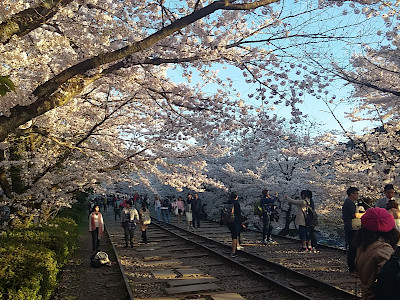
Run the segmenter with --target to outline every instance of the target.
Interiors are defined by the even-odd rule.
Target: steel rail
[[[120,271],[122,275],[126,289],[129,296],[130,300],[134,300],[134,297],[129,283],[128,279],[126,275],[120,259],[119,255],[113,242],[110,234],[108,230],[106,224],[105,226],[105,230],[107,234],[113,249],[119,268]]]
[[[231,247],[219,242],[184,229],[172,224],[161,226],[154,222],[153,224],[188,242],[200,247],[210,252],[214,255],[235,264],[239,268],[263,280],[265,280],[271,284],[280,291],[296,299],[315,299],[300,292],[284,285],[268,277],[257,271],[252,269],[237,261],[228,257],[227,256],[216,251],[211,248],[182,236],[178,233],[171,230],[168,227],[172,228],[176,231],[187,234],[203,241],[226,248],[230,252]],[[341,299],[360,299],[355,295],[321,281],[310,277],[276,263],[272,262],[253,254],[241,251],[241,257],[246,257],[250,259],[255,260],[259,263],[273,270],[293,276],[312,286],[318,287],[322,287],[330,293],[334,294]]]

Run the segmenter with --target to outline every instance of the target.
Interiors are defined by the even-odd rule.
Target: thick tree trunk
[[[296,229],[290,229],[290,225],[295,219],[295,215],[292,215],[292,204],[289,204],[289,206],[287,210],[280,209],[282,210],[281,211],[285,213],[285,227],[278,233],[281,235],[295,235],[296,233]]]

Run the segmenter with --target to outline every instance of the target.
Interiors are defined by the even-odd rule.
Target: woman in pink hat
[[[365,214],[361,217],[361,228],[357,233],[354,239],[354,245],[357,249],[357,253],[355,261],[357,269],[357,273],[361,281],[362,299],[375,299],[373,287],[378,274],[381,268],[394,252],[397,246],[397,242],[399,241],[400,233],[396,230],[395,225],[394,217],[386,211],[386,209],[377,207],[368,209]]]

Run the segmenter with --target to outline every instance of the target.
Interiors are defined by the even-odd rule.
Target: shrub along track
[[[202,228],[190,231],[183,229],[183,223],[176,227],[171,225],[159,226],[151,224],[148,230],[149,244],[138,243],[140,238],[136,238],[134,248],[124,248],[123,231],[118,221],[114,220],[112,214],[105,214],[106,224],[123,270],[131,288],[135,299],[186,299],[202,297],[206,299],[217,299],[223,295],[228,299],[238,299],[242,296],[246,299],[356,299],[354,295],[343,291],[321,281],[296,272],[273,262],[265,260],[259,255],[255,256],[249,252],[253,252],[259,254],[271,248],[271,252],[276,252],[278,245],[264,246],[259,243],[251,242],[246,235],[245,251],[240,251],[239,256],[234,259],[230,258],[229,235],[227,228],[218,226],[214,223],[208,222],[203,222]],[[313,254],[288,252],[285,259],[282,255],[274,256],[275,260],[286,260],[297,255],[299,260],[310,260]],[[140,235],[139,229],[135,231],[136,236]],[[212,236],[212,239],[200,236]],[[292,240],[290,245],[295,246]]]

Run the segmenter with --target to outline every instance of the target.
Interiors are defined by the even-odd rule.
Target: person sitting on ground
[[[362,299],[375,299],[374,289],[374,285],[381,267],[388,261],[395,250],[400,237],[400,233],[396,230],[395,225],[394,217],[386,211],[386,209],[376,207],[367,209],[366,213],[361,218],[361,228],[355,235],[353,242],[357,250],[355,262],[357,273],[360,279],[361,283]]]

